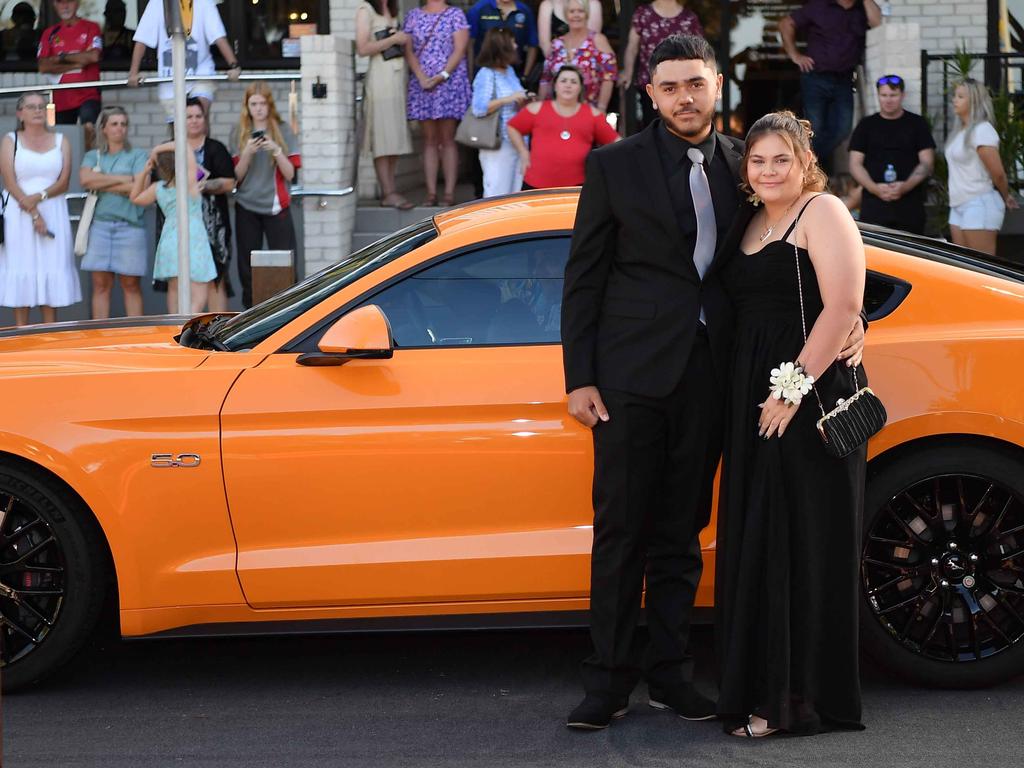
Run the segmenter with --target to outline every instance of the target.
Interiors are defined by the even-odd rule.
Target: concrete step
[[[380,232],[393,232],[436,214],[441,209],[437,207],[418,206],[406,211],[402,211],[394,208],[378,206],[368,200],[366,205],[361,204],[357,206],[354,230],[356,234]]]

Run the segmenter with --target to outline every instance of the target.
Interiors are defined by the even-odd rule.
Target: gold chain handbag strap
[[[793,244],[798,286],[798,290],[803,338],[806,346],[808,337],[802,285],[802,272],[800,266],[799,250],[796,242],[798,238],[797,228],[801,217],[809,204],[819,195],[815,195],[803,207],[798,214],[794,222],[793,233],[794,240]],[[823,418],[827,416],[818,390],[815,386],[812,387]],[[856,367],[852,367],[852,373],[855,393],[859,391],[859,385],[857,380]]]

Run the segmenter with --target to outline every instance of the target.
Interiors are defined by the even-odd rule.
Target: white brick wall
[[[355,114],[353,98],[355,82],[354,40],[332,35],[302,37],[301,94],[303,122],[304,186],[311,189],[338,190],[350,185],[352,178],[352,156],[355,144]],[[335,262],[350,252],[355,218],[356,195],[342,196],[303,197],[305,273],[309,274]],[[318,77],[328,87],[325,99],[312,99],[312,87]]]

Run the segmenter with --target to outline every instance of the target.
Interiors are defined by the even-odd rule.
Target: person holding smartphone
[[[254,82],[245,91],[239,123],[231,138],[231,148],[237,181],[235,223],[239,278],[242,288],[242,304],[247,308],[252,306],[251,252],[262,248],[265,240],[268,249],[296,251],[296,236],[289,209],[290,199],[289,188],[301,163],[298,140],[276,109],[272,92],[266,83]]]

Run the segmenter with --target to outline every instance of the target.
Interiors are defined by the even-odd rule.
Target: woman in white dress
[[[65,195],[71,171],[71,151],[61,134],[49,132],[46,123],[46,100],[41,94],[31,93],[20,97],[17,103],[18,130],[3,137],[0,143],[0,169],[5,189],[4,244],[0,257],[0,306],[13,307],[16,325],[28,325],[30,308],[40,306],[43,322],[55,322],[57,308],[74,304],[82,300],[79,277],[74,261],[70,222]]]

